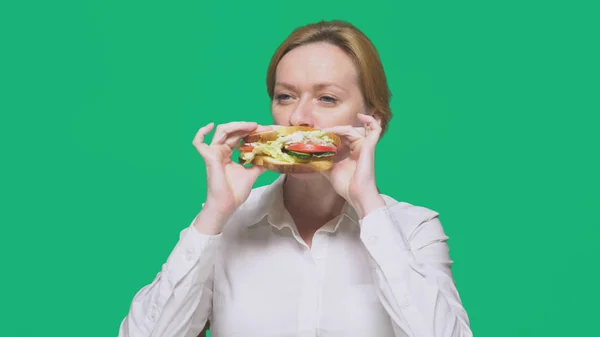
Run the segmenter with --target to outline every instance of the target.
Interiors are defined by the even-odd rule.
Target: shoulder
[[[397,200],[392,197],[387,195],[381,194],[381,197],[384,199],[389,210],[393,212],[394,214],[412,217],[431,219],[439,216],[439,213],[433,209],[422,206],[416,205],[406,202]]]
[[[440,221],[438,212],[432,209],[422,206],[414,205],[410,203],[398,201],[386,195],[382,195],[387,205],[387,209],[392,220],[400,230],[405,238],[410,242],[410,246],[414,249],[419,249],[433,242],[445,242],[448,238]]]
[[[381,194],[386,203],[387,209],[390,215],[394,220],[402,229],[402,230],[408,234],[415,232],[419,227],[425,224],[432,224],[441,226],[439,219],[439,213],[433,209],[423,206],[417,205],[402,201],[399,201],[387,195]]]

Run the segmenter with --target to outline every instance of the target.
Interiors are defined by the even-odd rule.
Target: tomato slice
[[[246,146],[242,146],[238,149],[242,152],[252,152],[254,148],[254,146],[248,145],[244,145]]]
[[[334,154],[337,150],[336,147],[332,146],[319,145],[315,144],[309,144],[297,143],[299,144],[294,144],[287,146],[286,147],[287,150],[304,153],[315,153],[330,152],[334,152]]]

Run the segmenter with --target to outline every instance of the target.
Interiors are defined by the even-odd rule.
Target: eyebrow
[[[283,82],[276,82],[275,87],[280,86],[290,90],[296,91],[296,87],[294,85]]]
[[[345,92],[347,91],[347,90],[333,83],[323,82],[325,83],[319,83],[315,85],[314,84],[314,88],[318,90],[321,89],[328,87],[334,87]],[[287,89],[296,91],[297,90],[296,86],[293,85],[288,83],[282,82],[276,82],[275,86],[279,86],[283,87]]]

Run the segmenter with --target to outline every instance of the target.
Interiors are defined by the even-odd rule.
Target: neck
[[[311,230],[315,231],[340,213],[346,200],[336,193],[331,184],[326,178],[321,175],[316,175],[303,179],[298,178],[291,176],[286,176],[283,188],[284,203],[287,210],[294,219],[299,230]]]

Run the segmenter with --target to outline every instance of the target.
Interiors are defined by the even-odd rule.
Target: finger
[[[215,134],[211,143],[211,145],[217,144],[221,144],[225,143],[229,135],[236,132],[240,131],[249,133],[255,130],[257,126],[257,124],[253,122],[232,122],[226,124],[218,125],[216,129]]]
[[[200,153],[202,156],[202,153],[208,145],[204,143],[204,139],[206,135],[212,131],[214,127],[214,123],[211,122],[198,130],[193,140],[193,144]]]
[[[195,145],[204,142],[204,138],[207,134],[211,132],[214,126],[214,125],[213,121],[198,130],[193,140],[193,144]]]
[[[250,132],[249,132],[245,130],[234,131],[234,132],[228,134],[224,142],[226,145],[232,148],[236,148],[240,145],[240,141],[250,133],[255,133],[266,132],[272,130],[272,127],[268,126],[257,125],[256,129]]]
[[[224,142],[228,147],[234,148],[238,147],[240,144],[240,140],[241,140],[248,135],[248,131],[236,131],[229,134],[228,135]]]
[[[362,144],[361,153],[358,164],[360,169],[365,170],[365,172],[372,172],[374,169],[374,162],[375,152],[376,146],[379,140],[381,132],[381,128],[380,123],[373,117],[368,115],[360,114],[359,113],[358,118],[365,124],[366,134],[366,138],[364,143]]]
[[[243,131],[248,133],[252,132],[257,128],[258,124],[254,122],[230,122],[230,123],[218,125],[216,129],[215,134],[211,143],[211,145],[218,144],[224,144],[229,134],[235,132],[239,131]]]
[[[246,169],[249,173],[253,181],[256,181],[257,178],[267,170],[265,168],[261,166],[254,165]]]
[[[334,162],[338,162],[344,159],[349,155],[351,151],[355,150],[359,145],[365,138],[365,131],[364,127],[355,127],[347,125],[345,126],[338,126],[322,129],[326,132],[330,132],[340,136],[341,140],[341,144],[337,147],[338,149],[336,156],[334,158]]]
[[[344,146],[340,147],[336,154],[333,157],[333,162],[336,163],[340,162],[346,159],[350,156],[352,149],[351,150],[349,146]]]
[[[322,131],[332,133],[352,141],[365,137],[365,127],[355,127],[348,125],[343,126],[336,126],[322,129]]]
[[[366,133],[366,137],[376,143],[379,139],[381,134],[382,129],[379,121],[376,120],[373,116],[362,114],[358,114],[358,118],[365,124]]]
[[[276,128],[274,127],[276,126],[269,126],[257,125],[257,128],[252,132],[265,132],[270,131]]]

